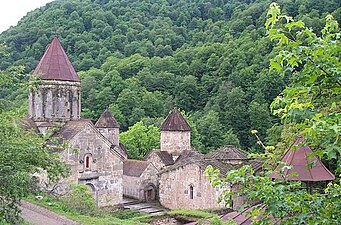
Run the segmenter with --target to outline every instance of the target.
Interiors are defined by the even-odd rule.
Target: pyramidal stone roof
[[[47,49],[41,59],[33,73],[35,75],[39,76],[43,80],[58,80],[76,82],[80,82],[79,76],[77,74],[69,59],[64,50],[57,36],[55,36]]]
[[[107,108],[102,114],[98,120],[95,125],[96,128],[119,128],[120,126],[119,124],[111,113]]]
[[[174,108],[165,120],[161,126],[160,130],[163,131],[191,131],[191,129],[189,125],[177,108]]]
[[[294,148],[290,147],[281,160],[283,163],[287,164],[292,167],[292,169],[284,168],[284,175],[287,180],[314,181],[319,181],[334,180],[335,176],[331,173],[317,157],[318,156],[308,157],[313,154],[313,152],[310,147],[304,144],[305,141],[303,137],[298,137],[294,143]],[[276,169],[275,168],[276,173],[270,174],[270,178],[283,179],[278,173],[283,165],[278,165]],[[297,173],[299,176],[290,176],[291,173]],[[313,164],[312,168],[309,168],[309,164]]]

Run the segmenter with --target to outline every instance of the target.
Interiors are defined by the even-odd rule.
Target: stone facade
[[[99,132],[116,146],[119,146],[119,128],[97,128]]]
[[[149,156],[146,160],[152,164],[153,164],[155,168],[156,168],[158,172],[162,170],[165,166],[165,164],[158,155],[154,152],[153,153],[149,155]]]
[[[160,173],[161,171],[161,170],[167,166],[174,164],[174,161],[172,156],[169,152],[165,151],[155,150],[151,150],[144,158],[144,160],[149,162],[153,164]]]
[[[57,121],[66,122],[64,121],[79,119],[80,117],[81,106],[80,101],[80,82],[75,82],[52,80],[42,80],[40,85],[39,83],[35,89],[31,89],[29,93],[29,107],[28,112],[30,117],[35,121]]]
[[[157,199],[158,195],[157,191],[158,183],[158,171],[153,164],[146,162],[147,164],[146,168],[142,168],[142,172],[139,176],[139,173],[135,174],[124,172],[123,177],[123,192],[124,196],[125,196],[137,199],[141,201],[152,201]],[[137,168],[140,165],[136,165]]]
[[[161,131],[161,137],[160,139],[161,151],[167,151],[173,155],[177,155],[181,154],[182,151],[191,149],[190,138],[191,140],[191,132],[189,131]]]
[[[115,205],[121,203],[123,194],[122,186],[123,166],[123,160],[119,153],[113,151],[111,143],[98,133],[94,126],[89,122],[84,122],[83,129],[68,141],[69,148],[63,151],[62,155],[71,169],[71,175],[69,180],[71,180],[75,183],[85,184],[90,186],[94,193],[99,206],[106,206]]]
[[[180,167],[177,169],[165,172],[160,175],[159,186],[159,199],[161,204],[166,207],[172,209],[182,208],[187,209],[200,209],[219,208],[223,207],[223,204],[218,204],[217,200],[219,195],[222,192],[218,189],[213,188],[209,181],[204,172],[198,165],[194,164],[190,164],[183,167]]]

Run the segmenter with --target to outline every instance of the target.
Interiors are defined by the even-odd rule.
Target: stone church
[[[94,125],[90,120],[80,117],[81,108],[80,79],[63,49],[58,37],[54,37],[33,73],[36,78],[29,92],[29,105],[28,116],[23,120],[27,129],[33,129],[40,134],[50,134],[51,140],[48,144],[56,151],[60,153],[60,158],[70,167],[71,173],[69,177],[61,181],[60,191],[67,191],[68,184],[86,184],[93,193],[98,205],[103,206],[120,205],[123,201],[123,195],[143,201],[158,201],[164,206],[171,209],[180,208],[202,209],[224,207],[216,202],[221,190],[212,187],[204,173],[205,168],[209,165],[219,169],[222,175],[232,169],[236,169],[247,164],[251,165],[257,170],[261,167],[259,162],[249,159],[246,153],[232,146],[227,146],[211,153],[204,155],[191,147],[191,128],[177,108],[173,109],[161,125],[161,132],[160,149],[153,149],[145,156],[144,160],[136,160],[128,159],[125,147],[119,143],[119,125],[112,114],[106,109]],[[236,199],[236,205],[240,204],[240,200]]]

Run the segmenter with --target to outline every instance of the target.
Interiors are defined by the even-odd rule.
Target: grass
[[[49,196],[45,195],[42,200],[38,200],[32,195],[24,199],[30,202],[41,206],[75,221],[85,225],[147,225],[150,220],[150,216],[141,214],[135,211],[129,210],[118,210],[114,212],[104,212],[98,215],[87,215],[81,214],[75,211],[70,210],[65,204],[53,196]]]
[[[117,209],[115,210],[112,208],[105,208],[97,209],[93,212],[81,213],[71,208],[61,200],[53,196],[45,195],[42,200],[38,200],[32,195],[25,199],[30,202],[41,206],[75,221],[85,225],[146,225],[150,223],[154,219],[160,217],[172,217],[184,221],[211,221],[213,222],[209,224],[224,224],[219,222],[219,218],[216,213],[209,212],[202,210],[179,209],[166,212],[164,214],[157,216],[153,216],[139,213],[138,211]],[[218,223],[212,221],[217,221]]]

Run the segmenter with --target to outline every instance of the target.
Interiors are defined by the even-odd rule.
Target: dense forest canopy
[[[266,31],[264,25],[269,0],[214,0],[210,1],[196,0],[119,0],[57,0],[27,14],[17,25],[0,34],[0,43],[5,43],[8,54],[0,54],[0,69],[4,70],[12,66],[24,65],[27,73],[34,69],[53,35],[58,35],[82,81],[82,104],[83,116],[96,120],[105,107],[109,107],[120,124],[123,132],[141,120],[146,126],[153,125],[158,127],[173,106],[177,105],[185,112],[194,130],[193,144],[205,153],[226,144],[235,144],[251,151],[258,149],[254,145],[255,139],[250,135],[250,130],[257,129],[261,137],[265,139],[268,130],[268,140],[275,140],[281,129],[278,118],[271,115],[269,106],[275,97],[290,83],[291,75],[281,76],[277,73],[268,71],[269,61],[276,53],[272,43],[265,35]],[[336,20],[341,21],[341,10],[338,0],[327,1],[309,0],[281,0],[282,11],[288,15],[302,20],[317,33],[324,27],[325,22],[324,17],[330,13]],[[4,87],[0,93],[0,98],[10,99],[16,104],[20,104],[27,99],[27,90],[20,88],[15,89]]]

